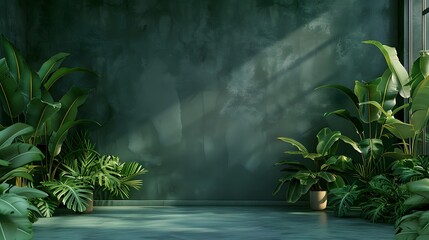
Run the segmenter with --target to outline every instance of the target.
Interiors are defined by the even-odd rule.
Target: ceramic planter
[[[321,210],[325,210],[327,205],[327,191],[310,191],[310,208],[313,210],[319,211]]]
[[[93,193],[92,192],[91,197],[90,201],[89,199],[87,203],[88,205],[86,209],[85,213],[92,213],[93,211],[94,202],[93,197]]]

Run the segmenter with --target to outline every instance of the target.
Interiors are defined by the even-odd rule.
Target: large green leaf
[[[10,187],[9,193],[12,193],[21,196],[25,197],[30,200],[30,199],[39,198],[43,198],[48,196],[48,194],[40,190],[34,188],[26,187],[12,187],[11,189]]]
[[[336,181],[336,176],[333,174],[329,172],[322,171],[317,174],[320,178],[321,178],[325,180],[327,182],[332,182]]]
[[[342,134],[338,131],[332,131],[328,128],[322,128],[317,135],[318,143],[316,149],[318,154],[322,155],[320,156],[325,156],[332,153],[334,148],[335,148],[336,144]]]
[[[380,50],[383,55],[390,70],[396,76],[400,83],[400,95],[405,98],[411,97],[410,96],[410,87],[408,84],[409,80],[407,71],[401,63],[397,55],[396,49],[392,47],[385,45],[384,45],[377,41],[371,40],[366,40],[368,41],[364,41],[364,43],[371,44],[375,46]]]
[[[67,208],[74,211],[83,212],[85,211],[88,205],[88,201],[92,200],[92,196],[93,190],[92,186],[86,184],[78,180],[74,179],[66,179],[61,181],[43,182],[42,184],[50,189],[53,193],[63,204],[67,206]]]
[[[290,203],[294,203],[298,201],[302,194],[302,186],[300,183],[300,181],[294,178],[289,181],[288,187],[286,191],[286,201]]]
[[[417,132],[420,132],[426,125],[428,121],[429,117],[429,77],[423,79],[413,92],[411,110],[411,123],[414,127]]]
[[[34,136],[39,136],[44,134],[44,128],[47,120],[51,117],[57,112],[58,112],[61,107],[61,103],[51,103],[43,101],[40,99],[33,99],[29,104],[27,108],[26,118],[27,122],[27,123],[34,127],[35,131]]]
[[[0,59],[0,96],[2,103],[4,111],[11,117],[15,117],[19,115],[24,110],[25,104],[24,97],[19,88],[19,86],[15,79],[11,75],[8,67],[4,59]]]
[[[317,88],[315,89],[326,88],[333,88],[338,90],[342,92],[347,95],[357,109],[359,108],[359,102],[358,98],[351,89],[348,88],[342,85],[324,85]]]
[[[372,138],[370,139],[363,139],[363,140],[359,142],[359,148],[360,148],[365,159],[377,159],[381,157],[382,156],[384,147],[383,146],[383,142],[379,139]]]
[[[346,216],[354,205],[360,194],[360,190],[357,189],[357,185],[346,185],[346,186],[339,188],[331,189],[330,191],[330,195],[331,195],[329,203],[334,209],[335,215],[342,217]]]
[[[387,118],[385,123],[386,124],[382,125],[396,137],[400,139],[406,139],[411,138],[415,136],[416,132],[413,125],[411,124],[405,123],[399,120],[392,117],[388,117],[390,118]]]
[[[9,146],[0,149],[0,159],[9,161],[12,164],[7,168],[17,168],[25,165],[29,163],[34,161],[38,161],[42,160],[44,156],[43,154],[37,147],[30,144],[22,143],[16,143]]]
[[[294,139],[285,137],[279,137],[278,140],[280,140],[284,142],[288,143],[294,146],[300,151],[304,153],[308,153],[308,151],[305,147],[304,145],[303,145],[299,142]]]
[[[24,167],[19,167],[11,170],[9,170],[1,175],[0,176],[0,183],[3,183],[11,179],[16,178],[21,178],[26,179],[30,181],[33,181],[33,176],[28,173],[28,169]]]
[[[341,109],[334,111],[325,113],[324,116],[336,115],[336,116],[340,117],[349,121],[353,124],[355,128],[357,133],[360,134],[363,132],[363,127],[361,121],[357,118],[351,115],[348,110],[342,109]]]
[[[25,240],[28,239],[32,239],[32,224],[28,219],[29,205],[26,199],[20,196],[10,193],[5,194],[0,194],[0,235],[4,239],[8,240],[21,239]]]
[[[42,65],[39,71],[38,70],[38,74],[41,80],[41,83],[44,84],[48,79],[50,75],[58,69],[66,57],[70,55],[69,53],[59,53],[53,56],[45,62]]]
[[[61,108],[55,116],[53,120],[54,122],[54,131],[56,131],[60,128],[65,124],[74,121],[78,112],[78,107],[82,105],[86,100],[88,96],[89,92],[88,90],[84,90],[76,87],[72,87],[60,100]]]
[[[20,87],[21,91],[22,91],[27,102],[35,97],[40,97],[40,89],[41,85],[39,76],[34,72],[30,68],[25,61],[25,60],[19,52],[13,45],[6,37],[2,36],[2,43],[4,50],[5,58],[11,74],[14,78]]]
[[[345,143],[349,144],[354,149],[358,152],[361,153],[361,151],[357,143],[348,137],[343,135],[340,135],[339,139],[343,141]]]
[[[62,144],[66,138],[69,130],[75,126],[80,124],[93,123],[94,123],[98,125],[100,124],[94,121],[83,119],[75,121],[64,123],[56,132],[53,132],[49,140],[48,149],[48,150],[52,157],[56,156],[60,153]]]
[[[29,125],[22,123],[16,123],[0,131],[0,149],[11,144],[15,139],[16,137],[31,133],[33,132],[33,128]]]
[[[67,75],[71,73],[80,72],[95,73],[89,69],[85,68],[78,67],[74,68],[67,68],[63,67],[56,70],[43,85],[44,86],[46,90],[50,90],[50,89],[58,80]]]
[[[385,111],[391,110],[395,107],[396,103],[396,98],[399,91],[399,84],[400,84],[395,74],[392,74],[390,70],[388,68],[382,76],[380,81],[378,85],[377,84],[377,89],[380,93],[380,99],[378,99],[378,100]]]
[[[355,86],[354,91],[357,97],[358,97],[359,103],[368,102],[372,101],[379,102],[381,98],[380,93],[377,89],[378,86],[381,81],[381,77],[368,82],[363,83],[355,80]],[[380,118],[381,114],[380,110],[376,107],[372,105],[366,104],[359,104],[359,115],[362,122],[368,123],[376,121]]]

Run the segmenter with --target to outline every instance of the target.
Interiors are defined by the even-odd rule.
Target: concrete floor
[[[197,239],[205,240],[216,239],[270,240],[285,239],[295,240],[308,239],[360,239],[393,239],[394,229],[392,225],[380,224],[372,224],[358,218],[337,218],[326,212],[315,212],[304,210],[294,210],[284,207],[140,207],[96,207],[93,214],[65,215],[40,220],[34,224],[34,239],[74,239],[121,239],[125,240],[134,239],[188,240]]]

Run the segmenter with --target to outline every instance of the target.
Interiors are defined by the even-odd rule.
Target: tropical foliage
[[[297,151],[287,151],[284,153],[291,155],[297,155],[312,162],[311,167],[307,167],[308,163],[286,160],[275,164],[283,167],[282,171],[286,173],[285,177],[280,178],[279,182],[274,194],[277,194],[286,183],[288,186],[286,192],[286,201],[293,203],[299,200],[301,196],[307,193],[310,189],[315,190],[325,190],[329,187],[339,187],[344,185],[344,179],[336,173],[337,166],[345,165],[349,164],[350,159],[341,155],[335,155],[340,140],[351,145],[355,148],[358,147],[349,138],[343,135],[338,131],[333,131],[328,128],[323,128],[317,135],[318,142],[315,153],[309,152],[305,146],[292,138],[282,137],[277,138],[282,141],[290,144],[297,148]]]
[[[20,142],[16,140],[34,132],[31,126],[21,123],[16,123],[0,131],[0,233],[1,239],[11,240],[18,239],[32,239],[32,224],[29,218],[31,211],[38,213],[37,209],[28,202],[34,198],[42,198],[47,196],[47,194],[39,190],[26,187],[15,187],[8,182],[17,177],[23,178],[32,182],[32,177],[25,166],[34,161],[40,161],[44,158],[42,152],[36,147],[30,144]]]
[[[106,191],[116,196],[123,198],[128,198],[131,189],[139,189],[142,184],[142,180],[134,178],[147,172],[138,162],[121,162],[119,157],[107,155],[100,155],[95,149],[95,145],[89,139],[86,133],[77,133],[65,141],[62,152],[58,156],[60,164],[58,165],[59,179],[51,181],[46,181],[41,183],[46,187],[68,208],[74,211],[82,212],[86,210],[88,202],[92,200],[94,191]],[[49,209],[43,208],[47,211]]]
[[[425,178],[420,180],[408,183],[404,186],[405,190],[411,195],[405,200],[404,205],[409,209],[410,213],[398,219],[395,225],[396,229],[395,240],[422,239],[429,239],[429,209],[429,187],[429,179]]]

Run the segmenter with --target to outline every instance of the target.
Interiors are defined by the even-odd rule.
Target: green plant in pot
[[[280,137],[277,139],[290,144],[297,148],[297,151],[286,151],[285,153],[289,155],[298,155],[310,162],[298,161],[282,161],[275,164],[283,167],[282,171],[286,173],[285,177],[280,178],[276,189],[273,194],[277,194],[285,184],[287,185],[286,194],[286,200],[291,203],[294,203],[310,190],[310,198],[311,208],[315,210],[322,210],[326,208],[326,191],[330,188],[344,186],[344,179],[337,173],[336,169],[341,165],[349,164],[350,159],[341,155],[335,155],[340,140],[350,145],[355,148],[357,148],[354,142],[347,137],[342,135],[339,131],[332,131],[328,128],[323,128],[317,135],[317,145],[315,153],[309,152],[303,144],[294,139],[285,137]],[[313,165],[308,168],[308,164]]]
[[[33,179],[25,165],[35,161],[41,161],[43,158],[43,153],[36,147],[32,145],[20,142],[16,140],[28,134],[33,133],[33,128],[27,124],[17,123],[0,130],[0,238],[5,240],[22,239],[32,239],[32,223],[29,218],[31,211],[38,212],[37,208],[30,204],[29,200],[36,198],[42,198],[47,196],[47,194],[39,190],[26,187],[17,187],[9,183],[14,180],[18,177],[23,178],[29,181]]]
[[[43,182],[43,185],[49,188],[58,199],[68,208],[74,211],[81,212],[91,212],[94,192],[100,191],[106,191],[115,196],[122,198],[129,198],[129,193],[131,189],[139,189],[142,184],[142,180],[134,179],[148,171],[136,162],[121,162],[119,157],[108,155],[100,155],[95,149],[95,145],[89,139],[86,133],[78,133],[65,141],[64,148],[58,158],[60,162],[58,166],[59,176],[58,180]]]

